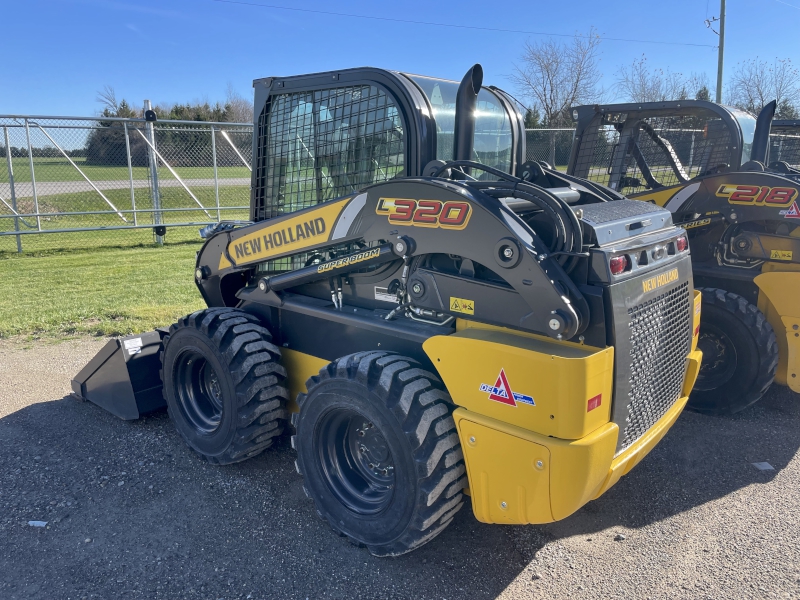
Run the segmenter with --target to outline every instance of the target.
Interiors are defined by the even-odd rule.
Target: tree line
[[[50,146],[45,147],[31,147],[31,153],[34,158],[59,158],[63,156],[57,148]],[[28,147],[22,147],[10,146],[10,154],[12,158],[28,158]],[[85,156],[86,150],[84,147],[71,150],[67,150],[65,153],[71,157],[81,157]],[[5,146],[0,146],[0,158],[6,158],[6,150]]]
[[[653,102],[690,99],[711,100],[713,90],[706,73],[692,73],[688,75],[650,66],[645,55],[617,68],[612,89],[601,88],[600,50],[601,38],[592,27],[586,35],[577,35],[567,42],[550,39],[525,43],[511,79],[528,103],[524,124],[528,127],[572,127],[571,107],[583,104],[605,103],[612,97],[628,102]],[[770,101],[777,100],[776,119],[797,119],[800,108],[800,73],[789,58],[776,58],[770,61],[757,56],[736,64],[724,87],[723,103],[756,114]]]
[[[86,157],[86,164],[117,166],[127,165],[127,148],[129,145],[132,166],[148,166],[148,144],[140,135],[130,129],[126,147],[124,126],[119,122],[99,120],[99,128],[93,130],[88,137],[82,156]],[[153,107],[158,119],[203,122],[229,122],[233,123],[252,122],[252,105],[229,85],[225,102],[212,104],[207,101],[199,101],[187,103],[159,104]],[[200,164],[210,164],[212,160],[212,145],[210,130],[197,130],[188,125],[175,125],[168,128],[156,128],[156,145],[171,166],[194,166]],[[118,100],[114,89],[107,85],[98,95],[97,99],[104,107],[99,117],[116,118],[141,118],[144,113],[143,107],[135,106],[124,99]],[[217,165],[222,166],[241,166],[241,161],[227,142],[217,139]]]

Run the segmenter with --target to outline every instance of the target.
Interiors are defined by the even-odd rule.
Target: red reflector
[[[677,239],[676,244],[677,250],[680,252],[686,251],[688,248],[688,239],[684,236],[682,236]]]
[[[609,264],[611,273],[615,275],[622,273],[627,268],[628,264],[628,260],[627,255],[620,255],[622,256],[617,256],[610,259]]]
[[[601,405],[602,393],[588,400],[587,407],[587,413],[593,410]]]
[[[695,329],[694,331],[694,335],[695,337],[699,335],[700,328],[699,324]]]

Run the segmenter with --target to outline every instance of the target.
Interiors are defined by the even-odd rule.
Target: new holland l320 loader
[[[735,413],[758,401],[774,381],[800,393],[800,170],[800,143],[798,122],[773,120],[776,102],[769,103],[756,118],[747,112],[703,101],[683,101],[619,104],[575,107],[577,126],[567,173],[589,178],[631,198],[669,209],[676,223],[688,230],[691,242],[694,280],[703,292],[703,315],[699,343],[705,357],[688,407],[709,414]]]
[[[290,432],[305,490],[331,528],[377,555],[398,555],[419,547],[443,530],[470,495],[474,514],[481,522],[508,524],[545,523],[563,519],[610,488],[654,447],[681,413],[699,369],[701,354],[696,348],[701,299],[693,287],[687,237],[664,208],[620,198],[608,189],[525,160],[523,119],[505,92],[482,86],[482,69],[476,64],[460,83],[370,68],[256,80],[251,222],[210,225],[196,263],[195,282],[208,308],[184,317],[168,329],[112,341],[72,382],[75,393],[129,419],[165,404],[180,436],[204,459],[220,465],[259,455],[283,432]]]

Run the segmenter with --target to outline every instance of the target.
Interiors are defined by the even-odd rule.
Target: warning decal
[[[496,401],[511,406],[516,407],[518,402],[521,403],[535,406],[534,399],[530,396],[512,391],[504,370],[502,368],[493,387],[487,384],[481,384],[479,388],[481,392],[488,392],[490,400]]]
[[[449,309],[453,311],[471,315],[474,315],[474,301],[462,298],[450,297]]]
[[[791,261],[793,258],[793,251],[789,250],[771,250],[770,255],[770,259],[777,260],[782,260]]]
[[[142,338],[138,337],[132,339],[124,340],[123,343],[124,348],[127,350],[129,355],[133,355],[141,353],[141,349],[143,345]]]

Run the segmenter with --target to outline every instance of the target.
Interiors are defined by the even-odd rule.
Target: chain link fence
[[[108,118],[0,115],[0,255],[20,252],[198,241],[198,227],[221,220],[249,219],[252,125],[248,124]],[[526,131],[527,160],[544,160],[565,170],[573,135],[573,129],[535,129]]]
[[[68,248],[83,248],[199,240],[197,228],[218,220],[249,219],[250,160],[252,135],[252,124],[169,121],[147,122],[142,119],[12,116],[0,116],[0,254]]]
[[[526,130],[526,159],[530,161],[544,161],[562,171],[566,171],[575,130],[564,128],[539,128]]]

